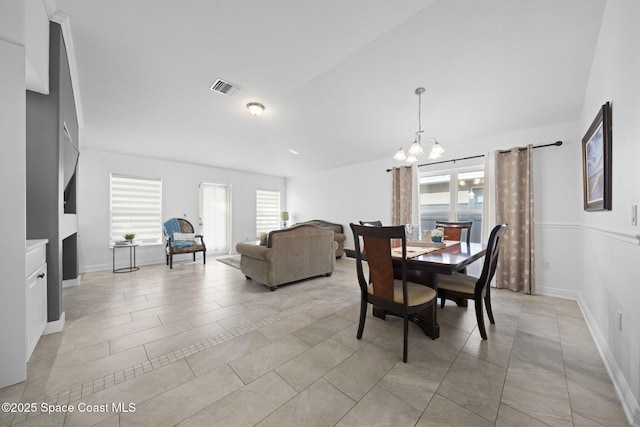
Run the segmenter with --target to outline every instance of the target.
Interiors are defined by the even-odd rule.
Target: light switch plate
[[[632,226],[636,226],[638,225],[637,222],[638,218],[637,213],[637,205],[632,205],[631,210],[632,219],[631,220]]]

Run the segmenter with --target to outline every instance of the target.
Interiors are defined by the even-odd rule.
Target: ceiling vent
[[[223,94],[229,96],[233,96],[241,89],[239,86],[227,81],[218,78],[210,88],[212,91]]]

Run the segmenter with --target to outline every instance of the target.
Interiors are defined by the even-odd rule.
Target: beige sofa
[[[236,251],[241,255],[240,270],[248,278],[263,283],[273,292],[279,285],[321,275],[330,276],[335,269],[335,252],[337,245],[335,241],[333,230],[309,225],[300,225],[285,229],[270,232],[265,246],[247,242],[239,242],[236,246]]]
[[[302,222],[295,225],[308,224],[326,228],[330,228],[334,230],[335,234],[335,240],[338,245],[335,252],[335,257],[338,258],[342,257],[344,253],[344,243],[346,239],[342,225],[322,220],[309,220],[311,221]]]

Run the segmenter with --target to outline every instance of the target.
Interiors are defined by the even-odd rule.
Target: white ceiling
[[[286,176],[390,157],[403,142],[410,142],[417,127],[416,87],[423,86],[423,129],[444,144],[470,144],[478,138],[575,120],[579,118],[605,2],[601,0],[139,0],[57,0],[58,10],[69,16],[76,57],[84,127],[81,132],[81,147]],[[243,87],[233,98],[208,90],[217,77]],[[245,106],[248,101],[262,102],[267,108],[260,118],[249,115]]]

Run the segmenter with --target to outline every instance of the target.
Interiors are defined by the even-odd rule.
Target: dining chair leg
[[[365,325],[367,307],[368,305],[367,301],[365,299],[361,299],[361,306],[359,324],[357,334],[357,339],[361,339],[363,334],[364,325]]]
[[[441,301],[441,305],[440,303],[441,308],[444,308],[446,299],[444,295],[444,293],[443,291],[441,298],[440,296]],[[437,299],[436,297],[436,302],[435,302],[437,305]]]
[[[404,319],[404,333],[403,354],[403,362],[407,364],[408,343],[408,316],[405,312]]]
[[[203,264],[206,264],[206,252],[207,251],[203,252]]]
[[[489,319],[491,324],[495,324],[494,315],[493,317],[491,301],[489,292],[488,291],[486,295],[484,298],[485,305],[487,313]]]
[[[437,316],[436,312],[437,306],[437,296],[433,301],[432,305],[431,316],[431,323],[432,325],[436,325],[437,321],[436,322]],[[435,341],[437,337],[435,332],[431,335],[431,339]]]
[[[487,340],[487,335],[484,323],[482,304],[482,300],[480,298],[476,298],[475,301],[475,308],[478,327],[480,333],[483,340]]]

